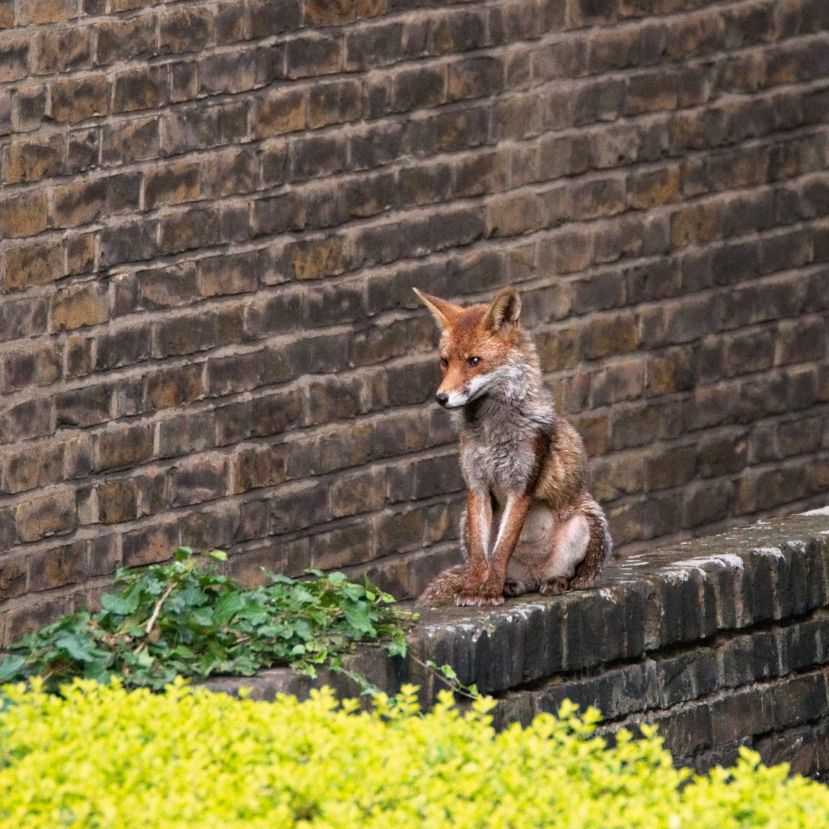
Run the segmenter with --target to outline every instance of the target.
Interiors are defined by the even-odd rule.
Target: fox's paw
[[[507,597],[516,597],[524,594],[530,592],[531,588],[525,582],[516,579],[508,578],[505,582],[503,594]]]
[[[559,595],[565,592],[569,589],[569,580],[563,577],[556,577],[543,581],[539,591],[546,596],[554,596]]]
[[[486,606],[498,606],[504,603],[503,594],[486,591],[478,591],[474,592],[468,591],[461,591],[456,598],[456,606],[463,606],[481,607]]]

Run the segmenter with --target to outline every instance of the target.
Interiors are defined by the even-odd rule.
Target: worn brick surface
[[[30,584],[42,617],[75,601],[121,563],[159,560],[166,545],[226,539],[240,575],[268,562],[296,573],[310,564],[364,569],[403,597],[412,595],[453,556],[461,489],[446,414],[428,406],[437,377],[432,324],[410,287],[467,301],[485,298],[507,282],[518,284],[555,399],[580,427],[592,458],[594,483],[622,553],[822,502],[829,490],[829,373],[826,368],[829,294],[829,19],[820,0],[465,2],[314,0],[158,0],[18,0],[0,3],[0,516],[0,559],[10,567],[6,638],[38,617],[25,608]],[[127,535],[115,554],[107,548],[115,529]],[[56,536],[61,564],[46,564]]]

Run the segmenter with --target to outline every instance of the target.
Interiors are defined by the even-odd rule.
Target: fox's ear
[[[438,325],[443,329],[451,327],[463,309],[459,306],[442,299],[427,294],[413,287],[414,292],[430,311]]]
[[[500,291],[488,308],[484,318],[484,324],[490,331],[499,332],[504,326],[517,323],[520,317],[521,305],[520,295],[514,287],[508,286]]]

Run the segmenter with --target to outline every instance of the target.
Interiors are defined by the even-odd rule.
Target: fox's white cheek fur
[[[492,380],[496,377],[496,373],[489,373],[475,376],[466,385],[464,391],[454,391],[449,394],[449,398],[446,404],[448,408],[455,408],[463,406],[475,398],[491,384]]]
[[[477,375],[471,379],[467,386],[467,400],[472,400],[489,387],[495,377],[495,373],[487,373]]]
[[[464,392],[450,392],[446,405],[447,408],[458,408],[466,404],[469,399],[469,395]]]

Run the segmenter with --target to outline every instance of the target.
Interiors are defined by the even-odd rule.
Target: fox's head
[[[505,383],[515,374],[515,360],[521,347],[519,319],[521,308],[520,296],[515,288],[507,287],[500,291],[489,305],[477,304],[465,308],[413,289],[430,311],[441,329],[441,335],[439,348],[443,379],[436,393],[437,402],[449,409],[462,407],[496,387]]]

